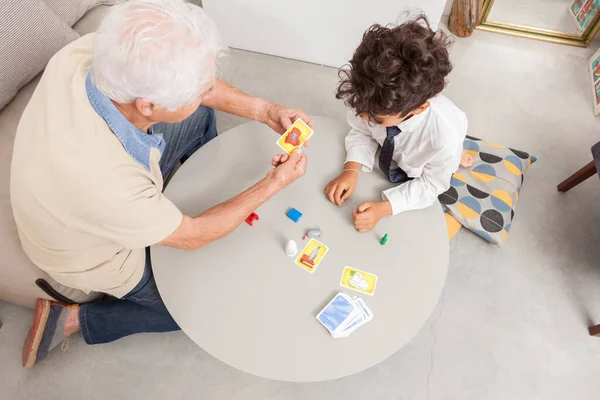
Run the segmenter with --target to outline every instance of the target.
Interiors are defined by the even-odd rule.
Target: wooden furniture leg
[[[482,0],[454,0],[449,18],[449,30],[455,35],[462,38],[469,37],[479,22],[482,5]]]
[[[594,160],[592,161],[562,182],[557,186],[557,190],[561,192],[566,192],[597,173],[597,171]]]
[[[596,326],[589,327],[589,332],[591,336],[593,336],[600,337],[600,325],[596,325]]]

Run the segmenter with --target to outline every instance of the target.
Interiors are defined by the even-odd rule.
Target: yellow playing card
[[[277,141],[277,145],[283,149],[286,153],[290,154],[297,148],[302,146],[306,140],[308,140],[314,132],[302,119],[298,118],[293,124]]]
[[[376,283],[378,279],[376,275],[346,266],[344,269],[341,280],[340,285],[359,292],[369,295],[374,295]]]
[[[302,268],[311,273],[315,270],[320,263],[324,257],[328,250],[328,247],[318,241],[311,238],[297,258],[295,263]]]

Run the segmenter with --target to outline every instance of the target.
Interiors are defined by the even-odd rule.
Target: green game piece
[[[385,245],[387,241],[388,235],[389,234],[383,234],[385,235],[381,238],[380,243],[381,245]]]

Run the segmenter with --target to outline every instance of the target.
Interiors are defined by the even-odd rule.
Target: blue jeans
[[[135,333],[152,332],[168,332],[180,329],[167,310],[160,296],[153,276],[149,248],[146,248],[146,261],[143,276],[135,288],[122,298],[84,304],[79,307],[79,317],[81,329],[86,344],[98,344],[110,342]],[[201,105],[188,119],[176,124],[159,123],[151,127],[150,132],[163,133],[166,145],[160,160],[160,167],[164,180],[170,174],[178,161],[184,161],[198,149],[217,136],[215,114],[213,110]]]

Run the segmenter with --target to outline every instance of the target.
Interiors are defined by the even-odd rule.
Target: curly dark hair
[[[446,83],[445,79],[452,69],[448,51],[450,41],[443,31],[433,32],[425,15],[419,16],[397,26],[383,26],[376,24],[372,26],[365,32],[361,43],[355,51],[349,65],[340,69],[339,74],[341,81],[336,92],[336,98],[344,100],[346,105],[354,109],[358,115],[366,115],[371,122],[381,123],[378,116],[399,114],[406,115],[442,91]]]

